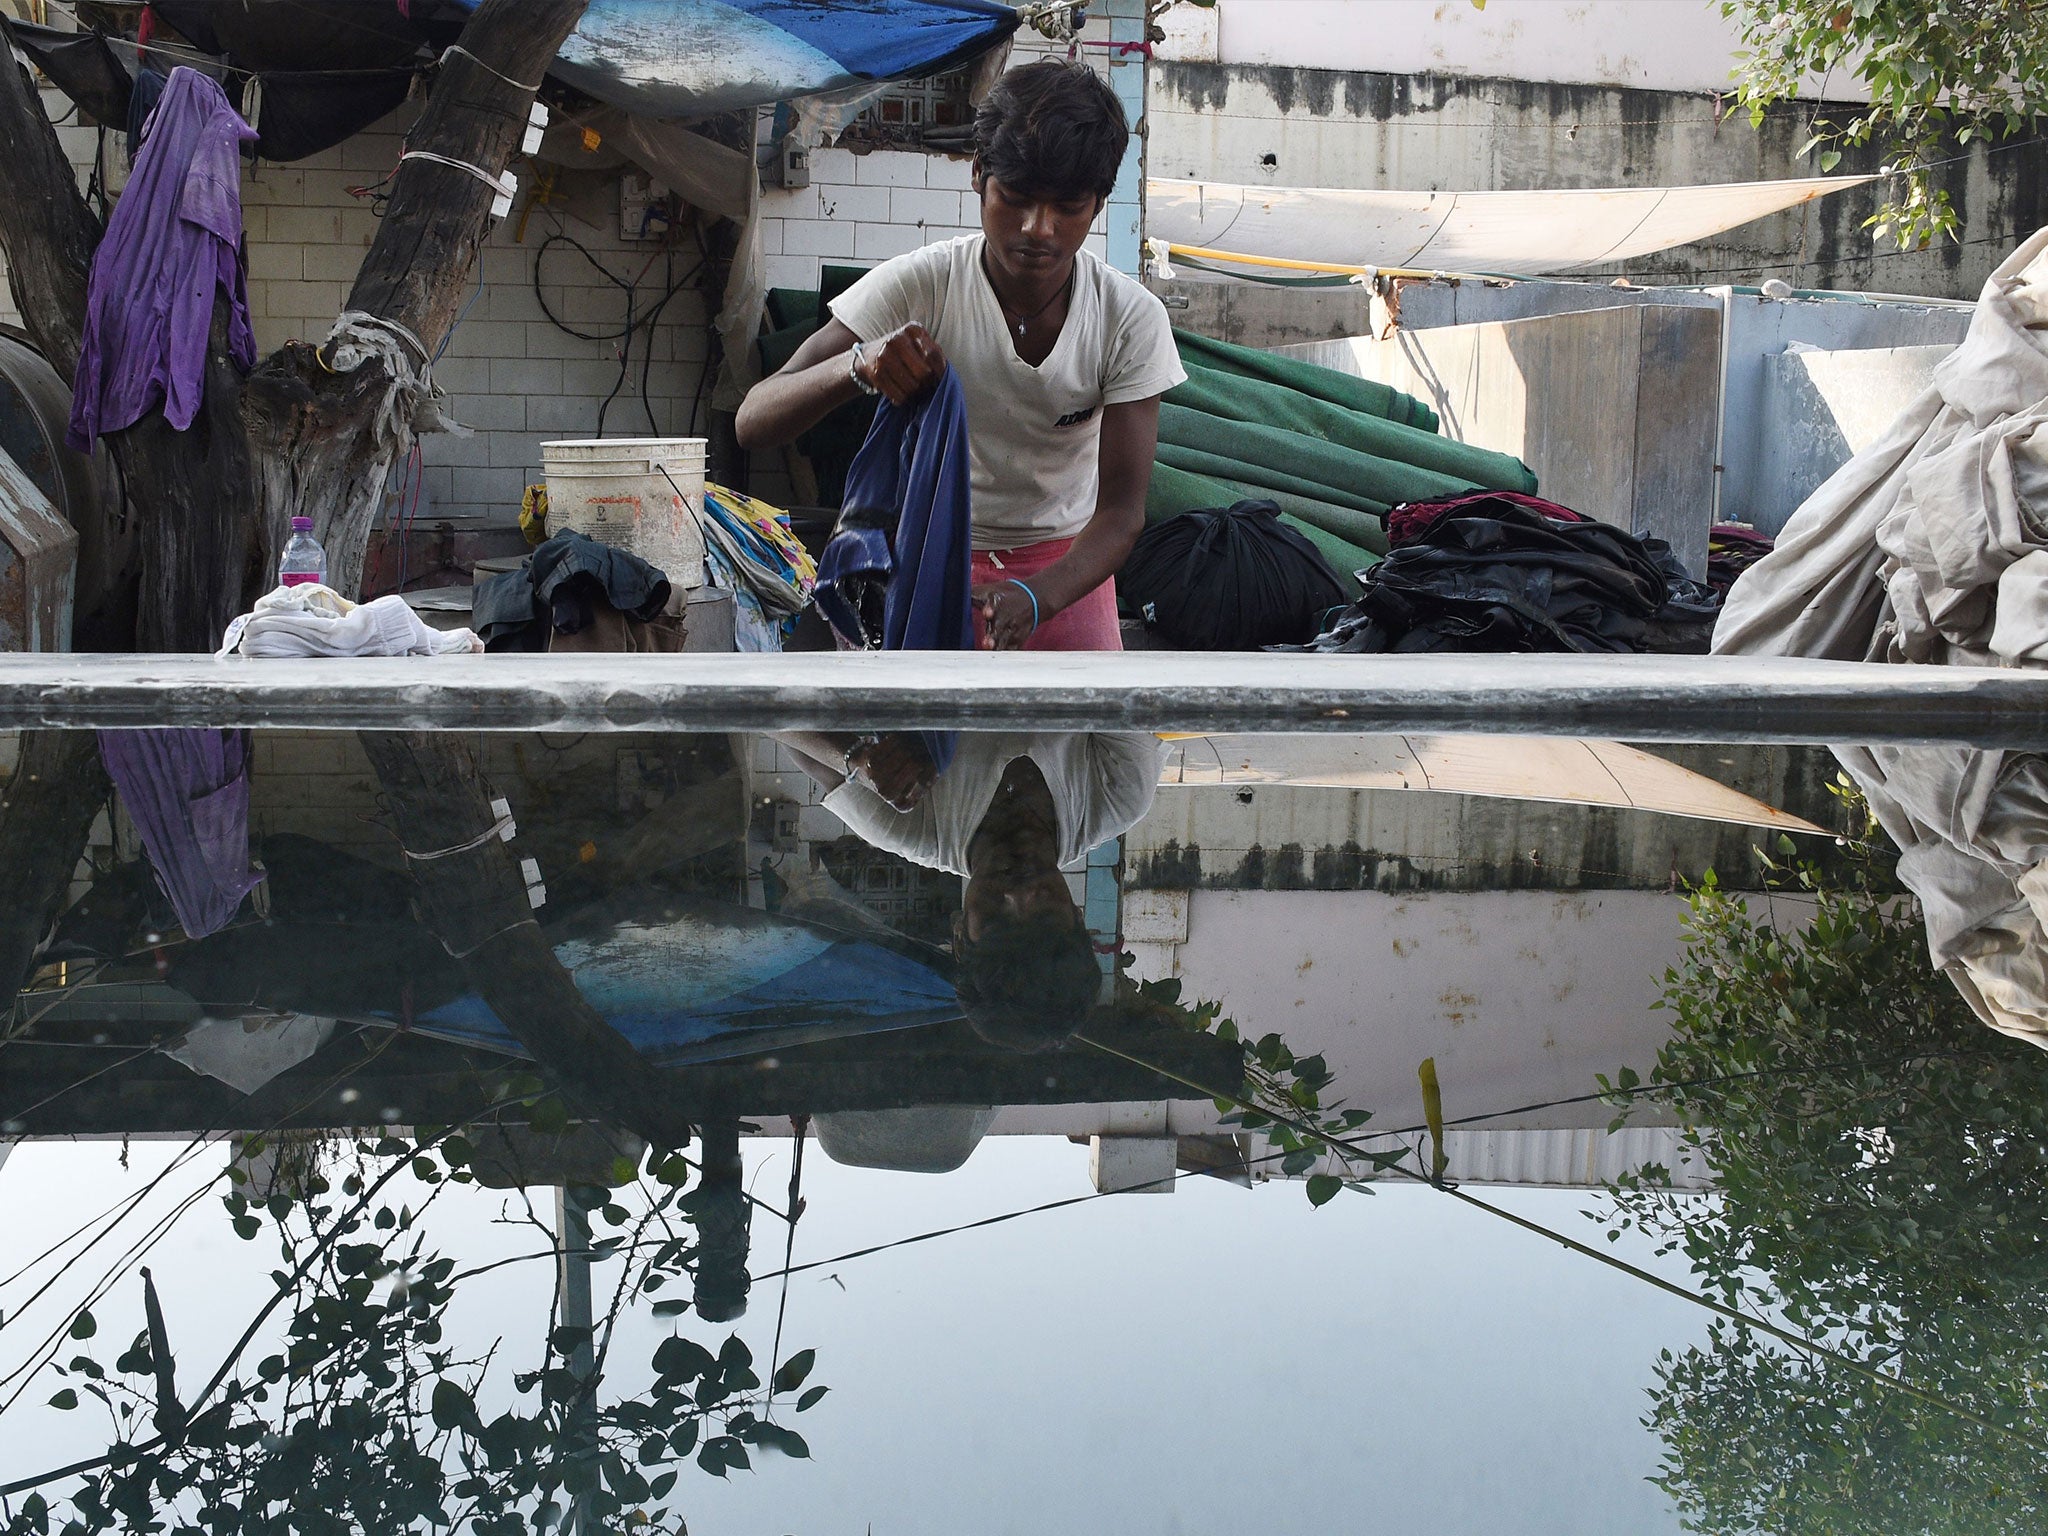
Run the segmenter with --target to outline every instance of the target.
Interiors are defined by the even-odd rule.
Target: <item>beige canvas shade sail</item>
[[[1161,787],[1258,786],[1410,790],[1643,810],[1740,825],[1827,835],[1828,830],[1667,760],[1615,742],[1560,738],[1435,735],[1319,736],[1216,735],[1169,737]]]
[[[1852,176],[1671,187],[1462,192],[1286,188],[1160,179],[1147,182],[1146,234],[1150,239],[1252,256],[1331,264],[1477,273],[1546,274],[1623,262],[1676,247],[1874,179]]]

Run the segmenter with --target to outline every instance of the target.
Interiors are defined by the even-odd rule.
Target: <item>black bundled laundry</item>
[[[1521,498],[1484,493],[1426,507],[1410,507],[1388,520],[1397,546],[1365,576],[1365,593],[1304,649],[1327,652],[1706,652],[1719,597],[1688,575],[1662,540],[1637,536],[1560,508],[1551,516]]]
[[[636,620],[648,623],[660,618],[672,593],[666,573],[629,552],[572,531],[558,533],[536,548],[518,569],[502,573],[476,586],[472,626],[489,651],[547,650],[551,634],[574,635],[591,625],[600,601]]]
[[[1312,542],[1280,521],[1279,506],[1267,500],[1242,500],[1228,508],[1187,511],[1153,524],[1140,536],[1117,578],[1120,605],[1177,648],[1197,650],[1252,650],[1271,645],[1300,644],[1315,636],[1329,613],[1343,604],[1348,590]]]

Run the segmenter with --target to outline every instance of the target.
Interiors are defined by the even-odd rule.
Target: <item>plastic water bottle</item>
[[[313,521],[310,517],[296,516],[291,519],[292,534],[282,553],[279,569],[279,584],[286,587],[302,584],[325,584],[327,567],[324,547],[312,536]]]

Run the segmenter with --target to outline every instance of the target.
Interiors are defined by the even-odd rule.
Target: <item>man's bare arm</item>
[[[838,319],[828,319],[819,331],[805,341],[781,370],[751,388],[738,412],[735,429],[741,447],[750,451],[784,446],[861,393],[848,359],[858,337]],[[920,325],[911,324],[862,349],[861,377],[894,403],[904,406],[920,396],[942,375],[947,363],[939,346]]]

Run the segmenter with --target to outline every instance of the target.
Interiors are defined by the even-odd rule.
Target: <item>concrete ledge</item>
[[[1338,656],[1151,652],[978,655],[895,654],[520,656],[274,660],[147,655],[0,654],[0,729],[213,726],[355,729],[538,731],[978,728],[982,729],[1537,733],[1669,741],[1933,743],[2048,749],[2048,671],[1901,666],[1766,658],[1610,656]]]

